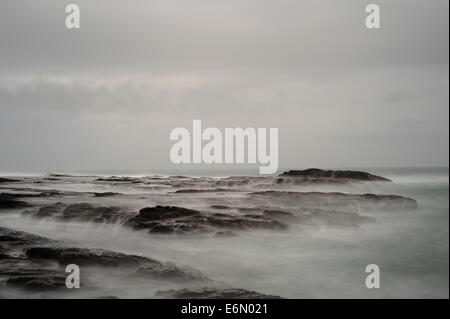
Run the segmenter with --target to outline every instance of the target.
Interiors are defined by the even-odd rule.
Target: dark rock
[[[66,220],[86,221],[99,222],[116,222],[125,220],[129,218],[129,214],[121,208],[113,206],[109,207],[98,206],[87,203],[79,203],[67,205],[59,202],[53,204],[42,206],[36,211],[25,211],[24,214],[39,218],[50,217]]]
[[[1,245],[0,246],[0,259],[5,259],[10,257],[8,253],[8,250]]]
[[[159,297],[175,299],[282,299],[278,296],[262,294],[257,292],[243,289],[227,288],[205,287],[206,288],[190,289],[172,290],[162,291],[158,291],[155,295]]]
[[[5,196],[5,197],[16,198],[32,198],[45,197],[49,197],[58,195],[62,194],[58,191],[43,191],[45,192],[41,192],[35,193],[37,192],[23,193],[0,193],[0,197]]]
[[[176,233],[180,234],[214,232],[216,228],[224,228],[228,230],[265,229],[282,230],[288,227],[279,221],[265,218],[261,215],[245,215],[241,216],[237,215],[217,213],[206,213],[181,207],[169,206],[157,206],[155,207],[148,207],[140,210],[140,214],[128,220],[125,224],[136,229],[147,229],[152,233]]]
[[[149,258],[133,255],[129,255],[101,249],[94,249],[66,247],[33,247],[26,250],[27,257],[35,259],[44,259],[56,261],[61,265],[74,264],[82,266],[125,267],[135,269],[134,274],[155,279],[182,281],[206,281],[210,280],[195,269],[179,267],[171,263],[163,263]]]
[[[51,269],[45,267],[48,266],[35,262],[27,257],[22,251],[35,245],[58,245],[59,242],[46,238],[23,232],[13,230],[6,228],[0,227],[0,277],[4,278],[7,285],[25,289],[46,290],[58,288],[65,284],[65,274],[63,268],[55,269],[50,265]]]
[[[83,268],[83,276],[89,283],[89,270],[91,266],[106,267],[117,276],[134,276],[168,281],[183,282],[211,282],[211,280],[204,276],[197,270],[186,267],[180,267],[171,263],[164,263],[145,257],[125,254],[107,250],[71,247],[67,247],[65,243],[27,233],[0,227],[0,276],[7,286],[29,290],[43,291],[56,290],[65,286],[66,273],[65,266],[69,264],[76,264],[80,266],[90,266]]]
[[[31,215],[38,218],[53,217],[58,214],[60,214],[66,205],[60,202],[44,206],[39,208],[37,212],[29,211],[25,211],[21,214],[26,215]]]
[[[0,242],[4,249],[18,248],[22,248],[35,244],[33,245],[51,244],[55,245],[60,242],[43,237],[24,232],[18,231],[13,230],[8,228],[0,227]]]
[[[143,257],[123,254],[101,249],[95,249],[64,247],[32,247],[26,250],[26,254],[29,258],[42,259],[47,259],[57,261],[63,265],[71,264],[84,265],[93,265],[110,267],[125,266],[138,266],[144,263],[157,263],[156,261]]]
[[[183,193],[207,193],[226,192],[236,192],[240,190],[221,188],[215,188],[213,189],[181,189],[174,192],[174,193],[178,194]]]
[[[6,280],[6,284],[10,286],[19,287],[24,289],[40,291],[47,290],[51,290],[63,288],[67,288],[66,287],[65,283],[66,277],[62,271],[44,270],[32,270],[30,271],[25,271],[11,276]]]
[[[153,207],[147,207],[140,210],[138,215],[129,219],[126,223],[126,225],[131,226],[136,229],[149,228],[156,226],[154,221],[158,221],[191,216],[199,216],[202,214],[198,211],[181,207],[171,206],[158,206]]]
[[[38,212],[36,215],[39,217],[44,217],[53,216],[57,214],[60,214],[66,206],[66,205],[60,202],[56,202],[56,203],[45,206],[39,208]]]
[[[309,177],[310,178],[328,178],[345,179],[367,181],[391,181],[386,178],[361,171],[343,170],[325,170],[314,168],[309,169],[301,170],[291,170],[283,173],[279,176]]]
[[[64,174],[55,173],[51,173],[50,175],[49,173],[49,176],[54,177],[75,177],[74,175]]]
[[[176,218],[194,216],[198,216],[202,214],[198,211],[181,207],[171,206],[159,206],[154,207],[149,207],[141,209],[139,216],[148,220],[156,220]]]
[[[141,183],[142,181],[138,180],[140,179],[129,177],[121,177],[111,176],[113,177],[105,178],[97,178],[96,181],[115,182],[134,183]]]
[[[159,234],[157,233],[164,234],[170,234],[175,232],[176,230],[176,228],[166,225],[160,225],[156,224],[156,225],[151,227],[149,231],[152,233],[154,233]]]
[[[0,178],[0,183],[7,183],[20,182],[19,180],[6,178]]]
[[[23,198],[42,197],[41,193],[6,193],[2,192],[4,193],[0,193],[0,199],[1,197],[14,198]]]
[[[36,195],[36,197],[49,197],[61,195],[64,195],[64,193],[56,190],[48,190],[50,191],[46,191],[39,193],[41,194]],[[69,193],[66,194],[69,195]]]
[[[30,206],[28,203],[23,201],[17,200],[12,196],[8,194],[4,193],[0,193],[0,209],[12,209],[28,207]]]
[[[110,192],[104,192],[100,193],[94,193],[94,197],[109,197],[114,196],[119,194],[120,193]]]
[[[92,205],[88,203],[71,204],[65,208],[62,213],[62,218],[72,220],[81,220],[97,222],[115,222],[121,220],[126,214],[121,208],[113,206],[109,207],[105,207]]]

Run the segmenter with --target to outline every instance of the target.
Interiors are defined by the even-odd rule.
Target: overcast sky
[[[449,83],[448,0],[371,1],[381,6],[381,30],[367,30],[364,25],[366,1],[232,0],[134,0],[120,1],[0,0],[0,171],[173,168],[169,156],[171,129],[182,126],[192,130],[192,119],[201,119],[205,127],[279,127],[279,167],[369,167],[392,166],[448,166],[449,138]],[[65,5],[72,2],[81,8],[81,29],[71,30],[65,28]]]

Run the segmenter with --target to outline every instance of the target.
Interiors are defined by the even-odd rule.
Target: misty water
[[[374,217],[376,222],[352,228],[326,226],[320,227],[293,226],[289,231],[271,231],[255,230],[243,232],[231,237],[154,235],[113,224],[58,221],[47,219],[38,220],[13,212],[0,213],[0,226],[61,240],[77,246],[93,248],[102,248],[129,254],[134,254],[196,268],[208,277],[231,286],[288,298],[449,298],[449,173],[448,168],[398,169],[377,169],[370,172],[392,179],[393,183],[360,183],[349,185],[334,185],[301,187],[302,192],[311,190],[404,195],[418,200],[418,208],[405,210],[358,210],[359,215]],[[162,288],[181,288],[154,281],[133,280],[93,268],[91,278],[99,288],[94,292],[81,289],[71,297],[116,296],[122,298],[134,298],[149,297]],[[381,270],[380,289],[367,289],[365,283],[366,276],[365,267],[369,264],[377,264]],[[51,188],[75,191],[99,191],[99,186],[87,183],[55,184]],[[36,292],[24,293],[18,289],[6,292],[6,297],[54,297],[55,295]],[[121,192],[139,194],[142,190],[121,189]],[[112,191],[106,186],[100,191]],[[156,195],[159,190],[152,190]]]

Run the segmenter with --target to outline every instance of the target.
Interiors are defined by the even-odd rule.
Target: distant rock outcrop
[[[371,174],[367,172],[360,171],[346,170],[325,170],[314,168],[302,170],[290,170],[281,174],[280,176],[300,177],[313,178],[327,178],[344,179],[366,181],[390,181],[389,179],[379,176]]]

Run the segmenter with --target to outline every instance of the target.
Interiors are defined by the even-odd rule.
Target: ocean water
[[[376,223],[364,225],[356,229],[327,227],[313,228],[298,227],[288,232],[272,232],[254,231],[244,232],[234,237],[199,237],[159,236],[135,231],[116,225],[70,222],[58,222],[51,220],[37,220],[11,213],[0,214],[0,226],[21,230],[55,239],[60,239],[80,246],[102,248],[145,256],[197,268],[209,277],[232,286],[290,298],[449,298],[449,168],[385,168],[368,170],[372,173],[390,178],[394,183],[360,183],[352,185],[334,185],[303,187],[302,190],[338,191],[357,193],[395,194],[411,197],[417,200],[419,208],[404,210],[359,210],[359,215],[375,217]],[[133,297],[137,298],[150,296],[160,288],[157,283],[130,282],[116,278],[106,278],[104,274],[98,274],[98,280],[103,283],[103,294],[126,298]],[[380,269],[380,289],[368,289],[365,285],[366,276],[365,267],[369,264],[377,264]],[[151,174],[170,175],[181,172],[124,171],[78,172],[78,173],[97,175],[144,175]],[[197,176],[254,175],[249,171],[237,173],[199,171],[190,173]],[[79,192],[92,186],[81,183],[75,186]]]

